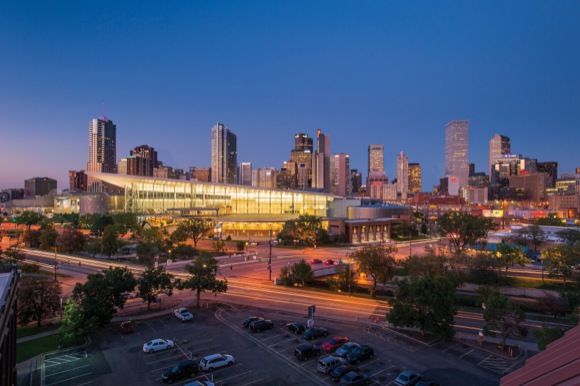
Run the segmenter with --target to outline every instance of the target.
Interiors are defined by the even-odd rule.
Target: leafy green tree
[[[537,338],[538,342],[538,348],[542,351],[546,349],[547,345],[563,337],[567,329],[562,328],[558,327],[549,327],[547,323],[542,323],[542,330],[533,330],[533,335]]]
[[[483,251],[477,253],[473,258],[469,259],[467,266],[467,276],[466,281],[477,284],[496,285],[499,279],[496,270],[498,261],[491,252]]]
[[[523,324],[525,321],[525,313],[519,307],[498,291],[496,290],[486,297],[484,299],[485,306],[483,316],[486,323],[484,330],[487,335],[495,336],[495,331],[498,331],[501,339],[501,347],[505,347],[505,343],[508,337],[512,336],[518,338],[527,336],[528,330]]]
[[[311,283],[314,278],[314,274],[310,265],[302,258],[301,260],[293,264],[291,268],[291,271],[294,277],[294,279],[302,283],[303,288],[306,283]]]
[[[35,248],[39,247],[40,243],[40,239],[41,231],[37,230],[31,230],[25,230],[22,235],[22,241],[30,247]]]
[[[101,237],[101,253],[105,255],[110,259],[111,255],[116,254],[118,249],[118,234],[114,226],[109,225],[104,228],[102,239]]]
[[[197,246],[197,242],[213,230],[214,224],[211,219],[201,218],[190,218],[182,221],[177,225],[177,229],[173,233],[175,234],[172,239],[176,242],[182,242],[188,239],[192,239],[195,248]]]
[[[214,252],[214,253],[219,254],[224,252],[224,248],[225,244],[223,241],[217,240],[213,240],[212,243],[212,248]]]
[[[349,294],[357,291],[358,287],[358,281],[356,277],[352,266],[349,262],[345,264],[340,264],[336,266],[337,276],[337,280],[336,284],[338,289],[342,291],[349,291]]]
[[[39,240],[40,244],[40,248],[44,250],[50,250],[54,251],[57,245],[56,243],[59,233],[51,226],[40,231],[40,235]]]
[[[101,240],[95,238],[91,238],[89,239],[88,239],[85,245],[85,251],[90,254],[93,258],[101,251]]]
[[[245,242],[242,240],[236,242],[236,248],[237,252],[243,252],[245,249]]]
[[[23,252],[17,247],[19,246],[10,246],[5,252],[4,254],[6,257],[8,261],[15,262],[21,262],[25,260],[25,256]]]
[[[371,297],[375,298],[376,296],[377,285],[380,283],[385,284],[393,278],[394,274],[395,259],[394,258],[397,248],[393,246],[373,245],[369,245],[350,254],[350,257],[356,261],[359,271],[365,274],[371,279],[373,283],[370,289]]]
[[[172,258],[183,260],[184,259],[189,259],[193,258],[196,254],[196,249],[191,246],[192,245],[184,244],[179,244],[171,250],[171,254]]]
[[[80,340],[96,330],[98,327],[98,320],[97,316],[86,311],[87,307],[82,304],[79,299],[70,298],[67,301],[64,309],[62,321],[59,331],[59,340],[61,344],[66,344],[79,343]]]
[[[189,289],[195,292],[197,304],[197,308],[200,308],[200,301],[201,293],[210,292],[216,294],[226,292],[228,288],[227,279],[220,280],[216,278],[216,274],[219,268],[218,261],[214,258],[206,254],[202,254],[193,261],[193,263],[185,266],[186,272],[190,274],[189,278],[183,281],[178,281],[177,285],[179,289]]]
[[[448,261],[447,257],[442,254],[438,254],[431,250],[424,255],[412,255],[405,259],[402,264],[412,278],[425,277],[433,278],[441,276],[446,277],[446,265]]]
[[[288,286],[294,285],[293,284],[293,279],[291,275],[291,271],[289,266],[285,266],[280,269],[279,277],[281,280],[283,285]]]
[[[145,303],[146,301],[149,310],[151,303],[157,301],[160,295],[172,296],[174,287],[174,285],[172,281],[174,277],[171,273],[167,272],[163,266],[157,267],[159,268],[148,267],[142,274],[139,280],[138,289],[139,296]]]
[[[536,224],[532,224],[522,229],[523,233],[525,237],[533,247],[536,253],[538,248],[545,242],[545,232]]]
[[[60,214],[55,214],[52,219],[54,223],[59,224],[61,224],[63,227],[65,223],[69,224],[69,228],[78,229],[80,224],[79,218],[79,214],[75,213],[58,213]]]
[[[566,287],[567,279],[571,277],[574,272],[574,268],[578,263],[580,259],[579,249],[569,245],[558,245],[558,246],[545,249],[542,253],[542,260],[544,261],[545,267],[548,271],[550,277],[561,276],[563,280],[564,291],[566,291]]]
[[[38,225],[44,217],[43,215],[37,212],[31,211],[24,211],[21,215],[16,217],[15,220],[16,224],[26,226],[29,232],[32,226],[33,225]]]
[[[505,278],[507,278],[508,270],[513,266],[517,264],[524,268],[526,263],[531,262],[527,258],[524,251],[521,247],[513,245],[506,243],[501,243],[497,245],[496,256],[498,262],[498,266],[505,270],[504,272]]]
[[[113,225],[114,221],[111,215],[105,214],[94,213],[81,216],[79,220],[81,225],[86,228],[90,229],[91,234],[96,235],[97,237],[101,235],[107,225]]]
[[[313,215],[301,215],[296,219],[286,221],[282,230],[278,236],[278,238],[283,240],[286,243],[290,243],[298,239],[301,244],[310,246],[323,244],[328,237],[328,233],[323,227],[321,218]]]
[[[61,285],[57,282],[41,277],[24,277],[21,281],[18,293],[17,312],[20,325],[26,325],[32,321],[36,322],[39,328],[43,320],[56,316],[59,310],[60,298],[62,291]]]
[[[409,281],[403,280],[397,281],[398,288],[395,299],[391,301],[392,308],[387,317],[389,322],[396,326],[418,327],[423,332],[448,340],[454,336],[454,315],[456,314],[455,295],[456,288],[452,281],[444,277],[429,278],[425,277]]]
[[[540,218],[536,220],[536,224],[542,226],[561,226],[564,224],[563,223],[562,219],[558,218],[556,214],[554,213],[549,213],[547,217],[545,218]]]
[[[76,229],[67,228],[62,232],[59,235],[56,241],[56,243],[62,251],[70,253],[75,253],[80,251],[84,249],[86,244],[86,239],[83,233]]]
[[[491,218],[477,217],[467,213],[449,212],[438,218],[439,232],[441,235],[447,238],[453,247],[454,252],[459,255],[469,246],[473,246],[477,244],[480,239],[486,238],[489,231],[495,228],[495,224]]]

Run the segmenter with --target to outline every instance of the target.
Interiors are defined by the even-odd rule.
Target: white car
[[[234,361],[233,356],[226,354],[214,354],[205,357],[200,360],[199,366],[201,370],[206,371],[212,371],[217,368],[233,365]]]
[[[180,309],[175,309],[173,312],[174,316],[183,322],[193,320],[193,315],[185,308],[178,308]]]
[[[143,351],[146,353],[158,351],[165,350],[172,348],[175,346],[174,342],[170,340],[159,339],[155,339],[148,342],[143,345]]]

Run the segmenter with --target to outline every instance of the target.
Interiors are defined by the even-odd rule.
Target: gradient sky
[[[385,168],[390,179],[396,178],[396,156],[401,150],[423,167],[423,189],[429,192],[444,174],[444,124],[453,119],[469,119],[469,161],[476,163],[476,171],[487,171],[489,141],[495,132],[512,138],[512,152],[543,161],[559,161],[559,173],[573,173],[580,161],[580,1],[204,1],[22,1],[0,2],[0,188],[23,187],[25,179],[42,175],[57,179],[59,191],[68,187],[68,170],[87,169],[89,121],[103,113],[117,125],[117,159],[125,158],[134,147],[146,144],[158,150],[160,161],[177,168],[210,167],[211,127],[219,120],[238,135],[238,162],[252,162],[253,167],[281,167],[282,162],[289,159],[295,133],[304,132],[315,137],[318,127],[330,136],[331,153],[350,153],[351,166],[367,174],[367,148],[370,143],[385,144]]]

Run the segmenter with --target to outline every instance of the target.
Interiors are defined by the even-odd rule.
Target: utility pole
[[[270,229],[269,236],[269,259],[268,263],[269,277],[269,281],[273,280],[272,279],[272,229]]]

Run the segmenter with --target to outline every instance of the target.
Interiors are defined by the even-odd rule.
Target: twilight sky
[[[352,167],[367,175],[367,145],[374,143],[385,145],[385,168],[390,180],[396,177],[396,156],[401,150],[423,167],[423,190],[430,191],[444,174],[444,124],[453,119],[469,119],[469,161],[476,163],[476,171],[487,171],[489,141],[495,132],[512,138],[512,152],[543,161],[559,161],[559,173],[572,173],[580,164],[580,1],[574,1],[296,1],[2,1],[0,14],[0,188],[23,187],[26,178],[47,176],[58,180],[58,190],[68,188],[68,170],[87,169],[89,121],[103,113],[117,125],[117,160],[127,156],[132,148],[144,144],[154,147],[163,163],[177,168],[210,167],[211,127],[219,120],[238,135],[238,162],[252,162],[254,168],[280,165],[289,159],[295,133],[304,132],[314,137],[318,128],[330,136],[331,153],[350,153]]]

